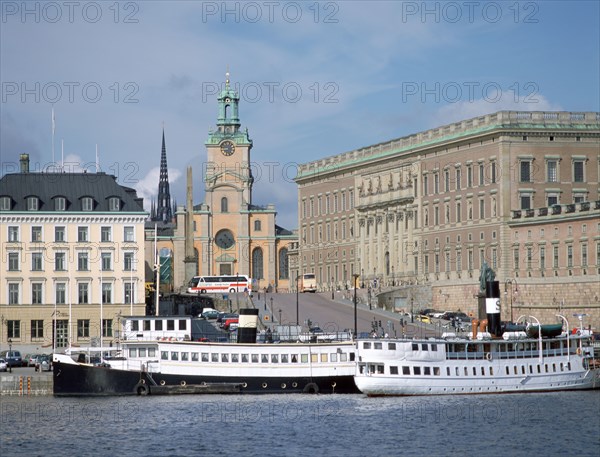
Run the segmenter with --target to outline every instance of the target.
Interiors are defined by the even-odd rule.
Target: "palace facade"
[[[495,272],[504,293],[503,319],[515,319],[521,314],[555,314],[584,309],[600,327],[600,201],[599,190],[600,114],[594,113],[500,111],[300,165],[298,177],[299,241],[295,251],[292,275],[314,271],[321,290],[350,287],[353,273],[359,275],[358,285],[388,292],[379,296],[381,305],[409,311],[427,307],[476,311],[480,269],[485,261]]]

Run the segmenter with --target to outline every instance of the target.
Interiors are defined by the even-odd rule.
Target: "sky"
[[[103,171],[115,175],[120,184],[135,188],[144,199],[147,211],[157,195],[163,125],[165,131],[171,194],[180,206],[185,204],[185,168],[193,166],[195,205],[204,200],[203,168],[206,161],[205,142],[217,119],[217,91],[223,87],[226,70],[240,95],[240,119],[253,141],[252,158],[255,179],[252,203],[259,205],[276,204],[278,225],[291,229],[297,228],[297,186],[293,181],[298,163],[304,163],[488,113],[504,110],[540,111],[545,110],[600,111],[600,1],[502,1],[428,2],[376,1],[301,2],[101,1],[27,2],[2,0],[0,28],[0,78],[2,85],[0,121],[0,173],[18,172],[18,154],[29,153],[33,170],[51,170],[55,162],[69,171]]]

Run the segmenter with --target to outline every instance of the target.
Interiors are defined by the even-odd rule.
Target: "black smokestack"
[[[500,292],[499,281],[486,281],[486,314],[488,322],[488,329],[491,334],[495,336],[501,336],[501,325],[500,302]]]

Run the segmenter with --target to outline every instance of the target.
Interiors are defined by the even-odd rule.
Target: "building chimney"
[[[27,154],[20,154],[20,169],[21,173],[29,173],[29,155]]]

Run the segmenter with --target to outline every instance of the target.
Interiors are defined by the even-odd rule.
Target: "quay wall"
[[[43,395],[53,395],[53,379],[51,375],[44,374],[18,373],[12,373],[0,373],[0,396],[19,396],[30,395],[34,396]]]

